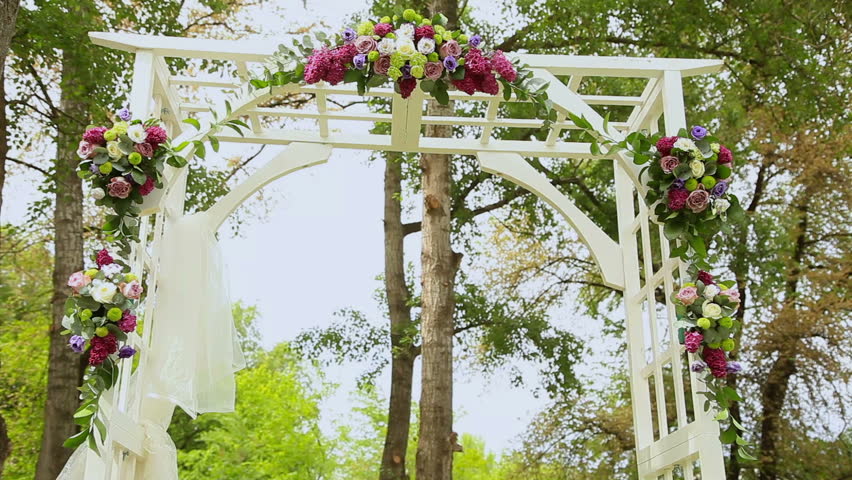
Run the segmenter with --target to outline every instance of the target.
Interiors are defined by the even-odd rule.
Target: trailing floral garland
[[[140,205],[146,197],[156,189],[163,188],[163,172],[166,164],[179,168],[184,167],[188,161],[179,153],[192,143],[195,147],[195,155],[203,159],[205,155],[204,140],[209,141],[214,151],[218,151],[219,143],[213,134],[223,126],[231,128],[242,135],[242,128],[248,128],[245,123],[237,119],[212,124],[209,130],[201,134],[201,139],[182,142],[179,146],[173,146],[165,129],[161,127],[159,119],[132,120],[132,114],[126,107],[116,113],[117,119],[110,128],[103,126],[90,126],[82,136],[77,153],[82,160],[78,168],[78,177],[91,181],[91,194],[96,204],[111,209],[114,213],[107,216],[102,229],[108,236],[107,241],[117,241],[121,255],[129,254],[131,241],[138,241]],[[200,123],[193,118],[185,121],[200,130]],[[231,105],[226,103],[229,116]]]
[[[518,99],[532,101],[543,113],[542,118],[552,120],[553,114],[547,96],[547,82],[534,77],[531,70],[508,59],[501,50],[489,51],[485,49],[485,41],[480,34],[468,35],[457,30],[453,31],[446,28],[447,18],[442,14],[427,18],[411,9],[404,10],[400,8],[395,15],[383,17],[376,22],[366,21],[331,38],[321,32],[316,33],[313,39],[307,35],[293,43],[292,47],[283,45],[268,61],[264,79],[255,79],[250,82],[256,89],[298,83],[314,84],[323,81],[333,85],[341,83],[356,83],[359,93],[363,95],[371,87],[376,87],[392,81],[396,90],[404,98],[408,98],[417,86],[441,104],[449,104],[448,89],[455,88],[472,96],[476,91],[497,96],[502,84],[504,100],[509,100],[513,93]]]
[[[739,291],[734,282],[716,282],[708,271],[715,256],[707,253],[716,234],[730,232],[731,224],[745,219],[737,197],[730,192],[734,162],[732,152],[702,126],[695,126],[689,131],[682,129],[677,136],[651,136],[644,132],[632,132],[625,139],[617,141],[608,135],[608,118],[604,120],[604,132],[598,132],[585,117],[569,114],[569,118],[591,138],[591,153],[600,155],[605,145],[607,155],[623,151],[638,165],[644,165],[639,176],[647,190],[643,196],[657,223],[662,224],[665,237],[676,243],[670,254],[687,262],[687,273],[691,279],[669,294],[675,307],[680,339],[688,352],[699,357],[689,366],[693,372],[701,374],[708,391],[701,392],[706,398],[705,411],[713,405],[717,413],[715,419],[722,422],[730,419],[730,424],[724,428],[719,439],[724,443],[737,443],[739,456],[747,460],[755,460],[746,448],[749,444],[740,434],[745,428],[728,413],[732,403],[742,400],[741,396],[725,382],[726,377],[742,371],[741,363],[728,360],[727,354],[736,348],[735,336],[742,328],[735,315],[740,305]]]
[[[128,265],[112,256],[106,249],[102,249],[92,257],[96,267],[72,274],[67,283],[74,293],[66,302],[62,324],[65,329],[62,334],[70,334],[69,347],[80,355],[88,351],[88,365],[84,385],[80,388],[82,402],[74,416],[75,422],[84,427],[82,431],[68,439],[64,445],[73,448],[88,440],[90,447],[97,452],[96,430],[102,442],[106,435],[106,427],[99,415],[98,402],[103,392],[114,386],[118,378],[117,362],[131,358],[136,354],[136,350],[127,343],[127,335],[137,330],[137,309],[143,295],[144,290],[137,276],[131,273]]]

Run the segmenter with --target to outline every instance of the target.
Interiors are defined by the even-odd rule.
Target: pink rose
[[[676,297],[682,304],[687,306],[692,304],[698,298],[697,291],[697,287],[683,287],[676,295]]]
[[[91,283],[91,278],[87,276],[81,271],[73,273],[70,277],[67,284],[76,292],[79,292],[82,288]]]
[[[377,74],[383,75],[387,75],[389,69],[391,64],[390,56],[380,56],[374,63],[374,69]]]
[[[440,78],[443,72],[444,68],[442,62],[427,62],[424,67],[425,77],[432,80],[436,80]]]
[[[126,297],[130,299],[136,299],[138,300],[143,292],[143,287],[136,279],[128,283],[120,285],[121,289],[121,293]]]
[[[76,154],[82,159],[92,158],[95,154],[95,146],[92,144],[84,140],[80,141]]]
[[[686,198],[686,207],[690,209],[694,213],[702,213],[707,207],[709,205],[710,195],[706,190],[695,190]]]
[[[457,41],[453,40],[449,40],[442,44],[439,50],[441,57],[444,58],[450,56],[457,58],[460,56],[462,51],[460,46]]]
[[[146,142],[135,144],[134,150],[143,156],[149,158],[153,157],[155,147],[152,144]]]
[[[118,176],[120,177],[113,177],[110,181],[108,187],[108,192],[110,196],[122,199],[126,199],[130,194],[132,190],[132,185],[125,178]]]
[[[375,40],[370,36],[361,36],[355,39],[354,45],[358,52],[365,54],[375,49],[377,44]]]
[[[673,156],[665,156],[660,159],[660,165],[665,174],[671,173],[678,165],[679,167],[680,162],[678,158]]]
[[[730,288],[720,292],[719,295],[726,296],[729,301],[736,303],[740,303],[740,294],[738,290],[734,288]]]

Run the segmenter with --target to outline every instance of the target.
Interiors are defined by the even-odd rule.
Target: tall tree
[[[448,480],[452,478],[452,458],[456,443],[453,427],[453,380],[454,290],[455,278],[461,259],[460,255],[453,251],[451,237],[451,156],[446,154],[422,154],[421,159],[421,183],[423,202],[421,272],[422,294],[421,331],[422,341],[422,366],[420,408],[420,424],[416,466],[417,478],[435,480]],[[458,27],[458,4],[456,0],[434,0],[429,3],[429,10],[432,15],[441,13],[447,17],[447,28],[452,31]],[[442,105],[431,99],[426,110],[428,115],[451,116],[454,112],[452,104]],[[452,126],[429,125],[426,130],[426,137],[452,137]]]
[[[8,133],[8,122],[6,117],[5,92],[5,65],[7,56],[15,29],[18,12],[20,4],[20,0],[0,0],[0,213],[2,211],[3,187],[5,183],[7,157],[9,152]]]

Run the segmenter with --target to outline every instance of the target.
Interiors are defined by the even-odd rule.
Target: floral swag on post
[[[398,8],[393,16],[385,16],[376,21],[366,21],[331,38],[321,31],[294,41],[292,46],[281,45],[267,63],[264,78],[251,80],[251,85],[256,88],[282,86],[293,83],[315,84],[322,81],[334,86],[340,83],[356,83],[359,94],[364,95],[369,89],[392,81],[396,92],[407,99],[417,86],[441,104],[449,104],[449,89],[454,88],[470,95],[479,92],[497,96],[501,91],[506,102],[514,95],[517,99],[531,102],[537,107],[539,117],[545,119],[545,127],[556,118],[547,94],[548,82],[534,76],[526,66],[514,63],[500,50],[486,51],[486,41],[478,34],[471,35],[446,29],[447,17],[440,13],[428,19],[411,9]]]
[[[621,151],[630,156],[635,164],[643,166],[639,176],[645,187],[644,200],[653,212],[653,219],[663,226],[665,238],[675,243],[669,256],[679,258],[687,263],[687,273],[691,279],[672,292],[668,292],[675,307],[680,340],[688,352],[698,358],[689,366],[693,372],[700,374],[708,390],[701,392],[706,398],[704,409],[715,408],[717,421],[731,420],[723,429],[719,439],[725,444],[738,444],[738,455],[747,460],[755,460],[746,447],[751,446],[740,434],[746,429],[728,412],[733,402],[742,401],[741,395],[727,385],[726,378],[740,372],[743,367],[739,362],[729,360],[728,355],[736,349],[735,335],[743,328],[736,316],[740,302],[740,292],[735,282],[716,282],[708,271],[717,256],[709,253],[711,244],[717,234],[730,234],[732,223],[744,222],[744,213],[738,199],[730,192],[734,162],[732,152],[702,126],[695,126],[689,131],[683,129],[675,136],[651,136],[644,132],[632,132],[623,140],[617,141],[608,135],[608,117],[604,121],[604,133],[598,132],[585,117],[569,114],[569,118],[591,139],[590,153],[611,155]]]
[[[106,435],[106,427],[99,415],[98,403],[103,392],[114,386],[118,378],[117,363],[121,360],[132,358],[137,351],[127,343],[128,335],[137,330],[137,311],[144,290],[137,276],[131,273],[128,265],[112,256],[106,249],[102,249],[92,257],[96,267],[72,274],[67,283],[74,293],[66,302],[62,324],[65,329],[61,334],[70,335],[69,348],[80,354],[88,353],[88,365],[81,390],[81,404],[74,416],[75,422],[83,427],[82,431],[68,439],[64,445],[73,448],[88,440],[90,447],[97,452],[96,431],[103,442]]]

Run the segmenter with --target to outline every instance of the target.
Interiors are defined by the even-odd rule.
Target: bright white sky
[[[328,164],[297,172],[267,187],[263,194],[274,206],[262,222],[252,221],[242,227],[239,238],[230,237],[226,226],[222,231],[221,244],[230,273],[232,297],[258,306],[262,316],[259,326],[266,346],[292,339],[304,329],[328,324],[340,308],[353,308],[366,312],[371,319],[379,321],[381,316],[373,299],[374,290],[381,285],[375,278],[383,269],[382,198],[382,163],[367,164],[368,152],[337,149]],[[545,400],[535,398],[532,393],[511,387],[506,374],[497,374],[486,379],[464,371],[456,381],[455,407],[459,415],[456,425],[458,433],[470,433],[484,438],[489,449],[498,453],[510,447],[535,413],[547,405]],[[339,29],[348,16],[367,7],[368,1],[309,0],[305,9],[300,2],[267,2],[246,12],[251,24],[262,31],[261,37],[273,37],[292,27],[323,23],[333,31]],[[334,422],[346,422],[355,376],[363,370],[357,365],[345,365],[327,369],[328,379],[341,387],[324,403],[324,428],[331,434]],[[12,177],[5,196],[4,220],[16,223],[23,219],[28,203],[37,197],[31,182],[24,181],[24,175]],[[595,358],[606,358],[607,346],[597,339],[599,326],[566,310],[553,315],[560,322],[571,327],[596,350]],[[419,264],[419,238],[410,238],[406,246],[409,260]],[[270,146],[253,164],[258,167],[280,150]],[[386,373],[378,381],[381,394],[387,396],[389,377]],[[245,153],[244,148],[223,148],[224,155]],[[592,367],[583,367],[583,372],[593,379],[596,372]],[[486,15],[492,17],[500,13],[491,7]],[[415,387],[415,401],[419,396],[419,382]],[[366,128],[357,124],[351,128]]]

